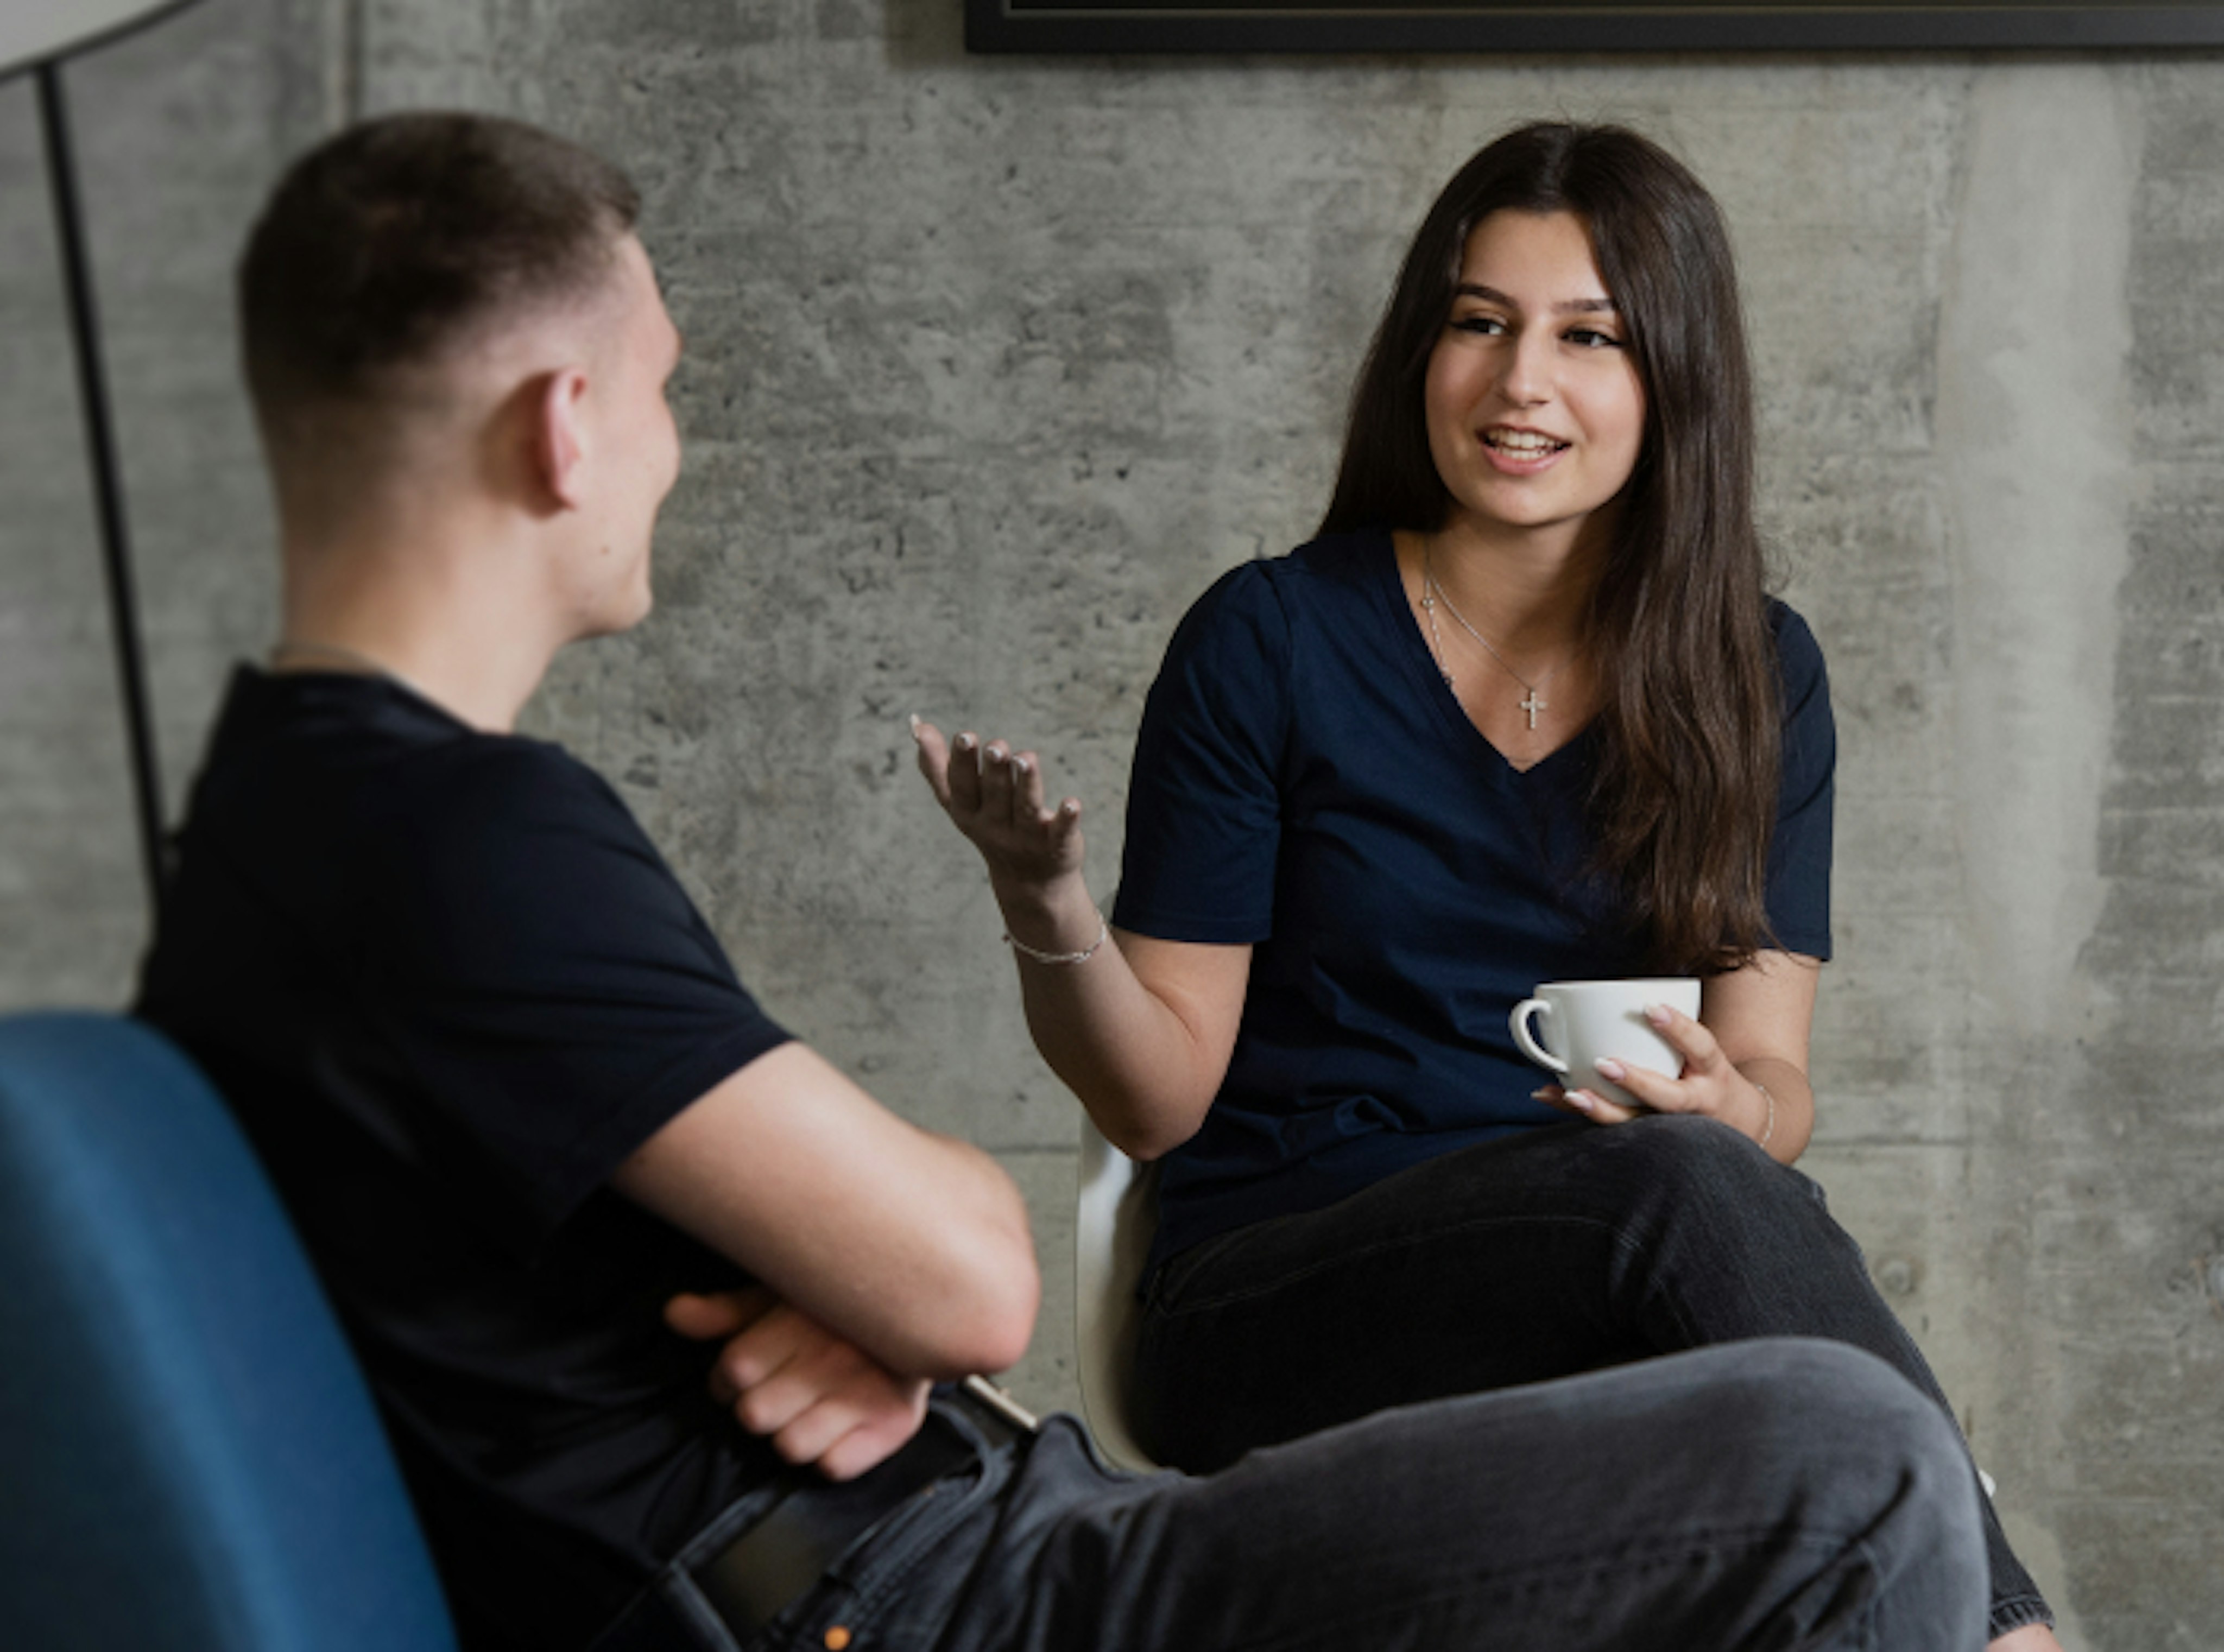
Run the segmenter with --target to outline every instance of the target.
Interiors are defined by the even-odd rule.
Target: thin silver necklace
[[[1434,577],[1431,548],[1424,543],[1424,587],[1421,602],[1428,621],[1440,673],[1449,688],[1456,688],[1455,678],[1448,665],[1435,614],[1439,604],[1525,690],[1525,697],[1516,704],[1526,712],[1528,729],[1536,730],[1539,715],[1549,708],[1550,703],[1542,697],[1541,690],[1564,662],[1557,662],[1533,682],[1514,670],[1497,648],[1462,614]]]

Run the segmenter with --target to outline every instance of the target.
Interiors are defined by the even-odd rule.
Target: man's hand
[[[665,1306],[665,1321],[674,1331],[696,1340],[725,1340],[708,1380],[711,1392],[751,1433],[768,1437],[782,1459],[800,1465],[814,1465],[831,1480],[851,1479],[892,1455],[914,1434],[924,1419],[930,1385],[926,1379],[900,1376],[760,1286],[726,1293],[677,1295]]]

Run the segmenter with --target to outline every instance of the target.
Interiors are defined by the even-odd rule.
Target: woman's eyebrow
[[[1598,297],[1563,301],[1551,306],[1554,314],[1610,312],[1618,311],[1619,305],[1610,298]],[[1471,297],[1514,310],[1522,307],[1507,295],[1488,286],[1478,283],[1461,282],[1455,287],[1455,297]]]

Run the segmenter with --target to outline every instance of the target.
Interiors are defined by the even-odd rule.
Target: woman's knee
[[[1683,1204],[1722,1201],[1741,1206],[1766,1206],[1796,1197],[1812,1205],[1813,1196],[1798,1176],[1777,1163],[1741,1132],[1715,1119],[1659,1114],[1637,1119],[1605,1132],[1623,1174],[1644,1189]]]
[[[1715,1121],[1660,1117],[1635,1120],[1604,1132],[1629,1138],[1618,1145],[1613,1198],[1620,1206],[1615,1225],[1628,1256],[1641,1264],[1637,1277],[1674,1279],[1677,1299],[1694,1305],[1725,1290],[1740,1301],[1816,1298],[1814,1305],[1842,1302],[1848,1289],[1867,1292],[1866,1266],[1854,1241],[1833,1221],[1811,1182],[1770,1158],[1741,1134]],[[1718,1327],[1726,1334],[1811,1332],[1837,1334],[1832,1322],[1795,1313],[1786,1319],[1765,1318]]]

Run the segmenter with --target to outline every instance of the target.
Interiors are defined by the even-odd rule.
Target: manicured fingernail
[[[1618,1081],[1625,1076],[1625,1069],[1622,1063],[1610,1057],[1602,1057],[1594,1063],[1595,1069],[1602,1076],[1612,1081]]]
[[[1541,1101],[1548,1100],[1555,1093],[1555,1088],[1551,1086],[1543,1086],[1531,1092],[1531,1099]]]
[[[915,741],[919,738],[922,720],[916,713],[908,715],[908,726],[910,733]]]
[[[975,736],[970,732],[963,732],[957,735],[953,742],[953,749],[970,753],[976,744]]]
[[[1565,1093],[1564,1100],[1579,1112],[1588,1115],[1595,1110],[1595,1103],[1587,1093],[1581,1091]]]
[[[1665,1005],[1652,1005],[1646,1007],[1644,1013],[1648,1020],[1656,1025],[1665,1027],[1671,1023],[1673,1017],[1671,1010]]]
[[[1013,766],[1015,772],[1022,776],[1030,772],[1033,766],[1027,757],[1021,756],[1013,760]]]

